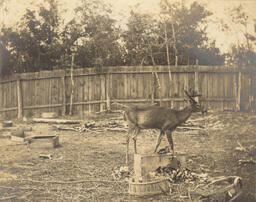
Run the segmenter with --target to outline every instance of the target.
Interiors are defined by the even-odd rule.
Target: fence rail
[[[79,113],[101,111],[117,106],[110,105],[115,102],[124,103],[149,103],[158,102],[162,105],[172,107],[178,109],[184,107],[184,89],[194,89],[203,95],[198,100],[206,107],[215,110],[255,110],[256,106],[254,98],[256,94],[254,86],[256,86],[256,71],[234,67],[186,66],[181,66],[177,67],[173,66],[169,68],[165,66],[145,67],[131,66],[133,67],[105,67],[99,71],[93,68],[79,69],[73,71],[74,86],[72,99],[74,113]],[[69,70],[57,70],[55,71],[46,71],[34,73],[15,74],[10,78],[0,81],[0,117],[7,118],[13,118],[34,115],[48,111],[54,111],[64,115],[69,112],[72,87],[70,72]]]

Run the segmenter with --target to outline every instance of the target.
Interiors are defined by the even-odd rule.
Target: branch
[[[77,183],[92,182],[108,183],[124,183],[127,181],[118,181],[102,180],[97,180],[99,179],[93,180],[86,180],[70,181],[40,181],[28,179],[22,179],[20,180],[25,181],[37,183],[51,183],[55,184],[53,183],[58,184],[73,184]]]

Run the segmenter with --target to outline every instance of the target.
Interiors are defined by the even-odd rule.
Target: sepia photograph
[[[0,202],[51,202],[81,202],[159,202],[256,202],[256,0],[42,0],[0,0]]]

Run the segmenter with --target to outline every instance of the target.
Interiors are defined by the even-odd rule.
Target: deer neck
[[[191,116],[192,112],[192,108],[190,107],[185,107],[184,109],[180,110],[178,114],[177,113],[177,117],[181,124],[182,123],[183,123]]]

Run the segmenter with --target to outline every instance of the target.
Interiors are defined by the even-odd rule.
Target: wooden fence
[[[184,107],[184,89],[194,89],[203,95],[198,99],[204,106],[213,110],[255,110],[255,100],[253,99],[256,95],[255,89],[256,79],[256,71],[243,70],[233,67],[190,66],[170,67],[170,72],[168,67],[164,66],[150,67],[136,67],[104,67],[101,71],[91,68],[74,70],[73,75],[74,84],[73,105],[73,113],[82,114],[85,112],[94,112],[116,107],[112,102],[127,103],[144,103],[161,102],[161,105],[168,106],[178,109]],[[42,112],[48,112],[53,111],[63,115],[69,112],[70,99],[72,89],[70,71],[59,70],[57,71],[46,71],[35,73],[26,73],[12,76],[12,78],[0,81],[0,118],[11,118],[36,115]]]

